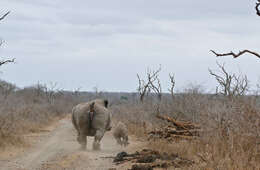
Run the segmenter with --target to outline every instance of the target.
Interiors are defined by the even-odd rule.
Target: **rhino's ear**
[[[104,100],[104,104],[107,109],[108,106],[108,100]]]
[[[90,112],[94,112],[94,108],[95,102],[94,102],[90,104]]]

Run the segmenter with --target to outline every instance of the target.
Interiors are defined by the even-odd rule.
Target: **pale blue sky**
[[[239,71],[247,74],[252,86],[255,85],[260,75],[260,60],[253,56],[245,55],[238,59],[232,59],[231,57],[217,58],[209,52],[210,48],[220,52],[238,51],[247,48],[260,53],[260,17],[255,16],[255,1],[219,0],[220,1],[197,0],[178,1],[174,0],[128,0],[124,1],[118,0],[101,0],[97,1],[83,0],[70,1],[54,0],[0,0],[0,15],[11,9],[11,13],[6,19],[0,23],[0,38],[5,39],[5,44],[0,50],[0,56],[6,56],[15,57],[17,63],[13,65],[7,65],[1,68],[0,78],[16,84],[21,87],[31,85],[38,82],[45,83],[55,82],[63,89],[75,89],[82,86],[82,90],[92,90],[95,85],[101,90],[112,91],[135,91],[137,86],[136,73],[144,73],[147,67],[155,69],[162,65],[161,79],[164,90],[169,86],[168,73],[174,73],[176,78],[176,88],[181,89],[191,82],[203,85],[208,91],[214,91],[216,84],[214,78],[209,75],[208,68],[216,69],[216,61],[225,62],[228,70],[235,72]]]

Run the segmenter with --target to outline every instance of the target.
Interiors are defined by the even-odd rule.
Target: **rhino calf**
[[[129,144],[128,139],[128,131],[126,125],[122,122],[119,121],[113,131],[113,135],[119,145],[123,146],[127,146]]]
[[[86,149],[87,141],[87,136],[94,136],[93,149],[98,150],[100,149],[100,142],[104,135],[106,131],[112,130],[111,129],[111,115],[107,109],[108,101],[106,100],[97,99],[86,103],[82,103],[75,106],[72,110],[72,122],[74,126],[77,131],[77,140],[81,146],[82,149]]]

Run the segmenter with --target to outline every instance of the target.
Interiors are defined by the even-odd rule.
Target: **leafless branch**
[[[144,96],[148,94],[152,91],[157,94],[159,100],[161,100],[162,96],[162,90],[161,85],[158,74],[161,70],[161,65],[160,68],[158,70],[154,71],[153,71],[148,68],[147,71],[147,79],[146,81],[140,78],[139,74],[137,74],[138,81],[138,85],[139,84],[137,89],[140,95],[140,101],[143,102]]]
[[[160,75],[158,75],[161,70],[161,65],[158,70],[154,71],[152,71],[148,69],[147,74],[149,86],[150,87],[149,89],[153,90],[153,92],[157,94],[159,100],[161,101],[162,95],[162,90],[160,81],[159,76]]]
[[[8,63],[12,63],[15,62],[15,59],[10,59],[6,60],[0,61],[0,66]]]
[[[257,2],[255,7],[256,11],[256,13],[259,17],[260,15],[259,7],[260,5],[260,0],[257,1],[259,2]]]
[[[216,90],[216,93],[218,93],[218,89],[220,88],[220,93],[223,95],[227,96],[244,95],[245,93],[248,89],[248,82],[247,76],[240,75],[238,76],[234,74],[231,74],[226,71],[225,66],[224,64],[220,65],[222,64],[217,63],[218,66],[221,71],[220,71],[221,73],[219,74],[215,73],[211,70],[209,68],[209,73],[213,76],[214,76],[217,81],[219,85]]]
[[[137,73],[138,82],[139,84],[138,89],[137,89],[140,95],[140,101],[143,102],[144,97],[147,93],[149,90],[149,82],[145,82],[143,79],[142,80],[138,74]]]
[[[217,57],[224,56],[233,56],[233,58],[235,58],[239,57],[239,56],[244,54],[245,53],[249,53],[258,57],[259,58],[260,58],[260,54],[257,53],[249,50],[238,51],[240,52],[237,54],[233,53],[232,51],[229,53],[225,53],[219,54],[221,53],[216,53],[215,51],[211,50],[209,50],[217,56]]]
[[[233,92],[239,92],[239,95],[241,95],[245,93],[248,89],[248,82],[249,82],[247,77],[246,75],[244,76],[238,75],[240,76],[234,76],[234,81],[235,79],[234,85],[233,83],[234,87]],[[233,95],[235,95],[234,93]]]
[[[4,60],[0,61],[0,66],[4,65],[5,64],[12,63],[16,60],[14,59],[7,59],[9,60]],[[0,16],[0,21],[4,19],[10,12],[11,11],[8,12],[1,17]],[[3,40],[0,40],[0,46],[2,46],[4,42]]]
[[[0,16],[0,21],[4,19],[10,12],[9,10],[8,12],[1,17]]]
[[[231,51],[232,52],[226,53],[216,53],[215,51],[211,50],[209,50],[217,56],[217,57],[224,56],[233,56],[233,58],[236,58],[244,54],[245,53],[249,53],[256,56],[256,57],[260,58],[260,54],[259,53],[248,50],[238,51],[240,52],[236,54]],[[260,12],[259,8],[260,4],[260,0],[257,0],[255,8],[256,12],[257,15],[260,16]]]
[[[16,88],[17,90],[17,87],[15,85],[2,80],[0,80],[0,92],[4,97],[5,100]]]
[[[214,76],[222,90],[220,93],[227,96],[231,94],[231,83],[234,76],[235,75],[229,75],[225,69],[224,63],[223,65],[220,65],[218,62],[217,64],[220,69],[221,69],[222,73],[222,75],[219,75],[215,73],[211,70],[209,69],[210,74],[213,76]]]
[[[47,100],[48,103],[50,104],[54,104],[55,100],[59,97],[63,95],[63,90],[59,88],[58,87],[58,83],[54,82],[50,82],[49,85],[44,84],[43,86],[42,84],[42,88],[45,94],[45,96]]]

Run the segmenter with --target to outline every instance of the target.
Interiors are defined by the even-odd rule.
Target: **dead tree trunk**
[[[175,83],[175,79],[174,75],[169,74],[170,81],[171,83],[171,87],[168,89],[171,94],[172,100],[174,100],[174,91]]]
[[[160,81],[159,77],[159,73],[161,70],[161,65],[158,70],[154,71],[152,71],[148,69],[147,75],[150,88],[157,96],[159,100],[160,102],[162,98],[162,90]]]
[[[144,98],[144,96],[148,93],[149,89],[149,82],[145,82],[143,79],[142,80],[138,74],[137,73],[138,81],[139,85],[137,90],[138,90],[140,97],[140,101],[143,102]]]

